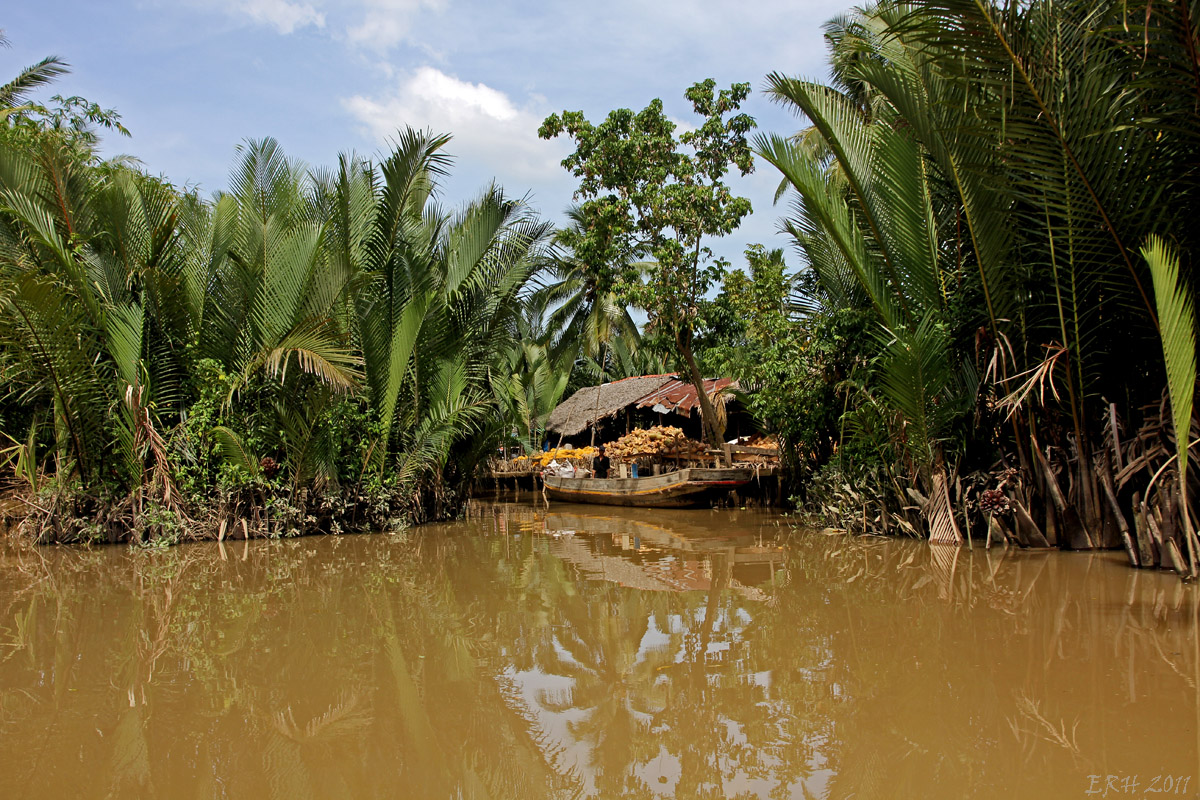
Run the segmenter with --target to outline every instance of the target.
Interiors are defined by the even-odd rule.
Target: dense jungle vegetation
[[[271,138],[244,144],[228,190],[207,201],[128,165],[96,158],[95,128],[115,115],[95,121],[67,111],[68,125],[38,106],[18,106],[21,92],[59,64],[49,61],[31,68],[3,90],[9,120],[0,154],[0,267],[3,271],[3,365],[7,390],[0,413],[15,473],[35,491],[26,523],[44,539],[172,540],[199,532],[211,535],[332,531],[441,517],[456,511],[475,466],[489,454],[510,421],[503,411],[523,405],[523,376],[539,381],[538,363],[526,364],[518,331],[530,280],[546,258],[551,227],[494,186],[453,212],[437,203],[436,190],[450,163],[443,149],[449,137],[404,130],[377,162],[344,155],[333,170],[310,170],[289,159]]]
[[[755,152],[779,170],[792,210],[783,225],[806,261],[803,321],[824,379],[805,386],[837,387],[832,412],[808,427],[839,443],[838,456],[825,461],[814,438],[799,437],[818,472],[807,486],[807,501],[847,527],[927,533],[935,542],[1004,536],[1026,546],[1126,547],[1132,564],[1171,566],[1187,576],[1197,572],[1193,510],[1197,499],[1200,423],[1195,415],[1197,177],[1200,166],[1200,71],[1197,3],[1055,2],[890,2],[828,23],[832,80],[826,84],[775,74],[767,77],[770,94],[811,123],[799,136],[758,136]]]
[[[29,68],[0,90],[0,367],[6,379],[0,421],[32,531],[44,539],[172,540],[198,531],[281,534],[369,527],[453,515],[478,468],[502,442],[539,446],[548,414],[571,387],[663,370],[738,378],[743,403],[784,442],[797,503],[832,526],[959,542],[1007,540],[1024,546],[1125,547],[1131,563],[1198,574],[1195,513],[1200,494],[1200,418],[1196,401],[1196,247],[1200,166],[1200,2],[918,0],[869,6],[827,23],[829,81],[770,74],[765,91],[797,114],[797,132],[761,133],[739,108],[751,87],[700,82],[686,91],[699,122],[679,136],[657,100],[640,113],[620,108],[596,125],[574,111],[548,117],[539,134],[571,137],[576,149],[562,165],[581,180],[568,226],[558,231],[495,186],[456,210],[438,199],[448,137],[406,130],[377,158],[344,155],[333,169],[310,169],[287,158],[273,139],[245,143],[227,191],[206,199],[96,153],[98,132],[123,133],[118,114],[75,97],[34,104],[29,93],[65,70],[55,58]],[[736,228],[750,207],[725,184],[726,173],[751,168],[777,170],[783,232],[793,252],[755,245],[738,271],[706,246]],[[709,439],[718,436],[713,398],[702,397]]]

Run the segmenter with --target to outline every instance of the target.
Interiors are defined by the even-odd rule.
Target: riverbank
[[[408,492],[365,492],[350,490],[323,493],[289,492],[266,483],[215,492],[211,497],[167,501],[135,496],[114,498],[81,492],[48,491],[37,494],[18,488],[0,494],[0,516],[11,535],[39,544],[129,544],[162,547],[207,540],[277,538],[400,530],[412,525],[457,518],[466,500],[464,492],[413,486]]]

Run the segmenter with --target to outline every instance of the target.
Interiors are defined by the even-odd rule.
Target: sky
[[[821,24],[849,9],[850,0],[757,0],[747,3],[669,0],[521,3],[473,0],[50,0],[9,4],[0,22],[13,47],[0,51],[0,83],[49,54],[69,61],[73,72],[43,94],[79,95],[119,111],[133,138],[106,135],[103,153],[135,155],[148,171],[208,194],[224,188],[240,142],[273,136],[290,155],[314,166],[334,165],[339,152],[380,153],[397,130],[407,125],[454,135],[447,151],[456,157],[452,175],[444,184],[443,201],[457,207],[494,181],[556,222],[571,202],[575,181],[559,164],[571,149],[569,139],[540,140],[536,130],[549,113],[580,109],[595,123],[616,107],[640,109],[660,97],[670,118],[686,126],[697,120],[683,94],[689,85],[710,76],[721,86],[748,81],[754,90],[741,109],[755,117],[762,132],[792,133],[803,124],[793,113],[769,101],[761,90],[769,72],[821,79],[828,73]],[[771,166],[759,161],[752,176],[731,178],[732,188],[752,201],[755,210],[737,232],[711,244],[737,267],[748,244],[787,247],[776,228],[786,205],[772,205],[778,177]]]

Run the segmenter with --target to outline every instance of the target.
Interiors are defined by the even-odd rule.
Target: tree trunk
[[[677,336],[677,342],[687,365],[691,382],[696,389],[701,412],[702,429],[709,446],[714,449],[721,449],[723,444],[717,434],[715,427],[715,411],[712,403],[704,389],[703,378],[699,370],[690,346],[683,344]]]
[[[597,389],[597,394],[595,406],[593,412],[593,421],[591,427],[590,447],[595,448],[596,430],[599,424],[598,413],[600,403],[602,387],[605,382],[606,372],[607,346],[608,342],[606,340],[601,348],[600,371],[600,383]],[[589,463],[589,468],[594,467],[594,456],[592,456]]]

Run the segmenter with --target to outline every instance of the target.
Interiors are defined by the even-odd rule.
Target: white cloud
[[[229,12],[235,15],[245,15],[257,23],[273,26],[280,34],[289,34],[298,29],[311,25],[324,28],[325,20],[324,14],[317,11],[312,4],[285,0],[240,0],[227,5]]]
[[[372,97],[357,95],[343,101],[345,108],[380,140],[384,140],[406,125],[439,133],[450,133],[454,137],[447,149],[458,157],[459,163],[490,172],[504,183],[516,180],[522,185],[559,178],[563,172],[559,164],[561,146],[538,139],[537,130],[543,117],[532,108],[518,106],[503,92],[483,84],[464,81],[425,65],[411,73],[402,74],[394,89],[382,96]]]
[[[380,51],[386,50],[398,44],[407,38],[414,19],[423,8],[438,10],[444,6],[444,0],[363,0],[361,17],[358,22],[347,29],[346,34],[349,41],[353,44]]]

